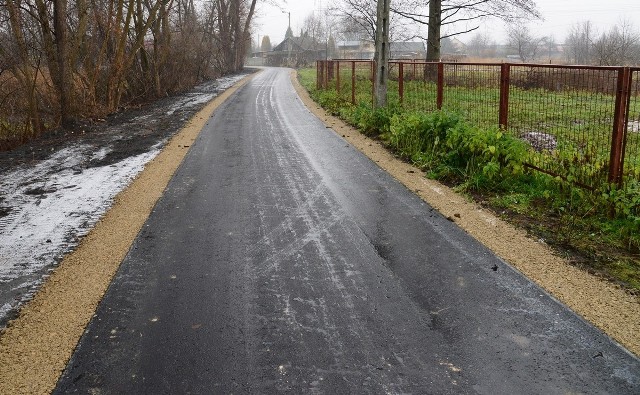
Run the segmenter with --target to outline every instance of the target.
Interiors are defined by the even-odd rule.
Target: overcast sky
[[[613,25],[625,18],[633,24],[636,30],[640,32],[640,0],[537,0],[536,4],[545,21],[531,22],[528,26],[534,34],[542,36],[553,35],[557,42],[563,42],[567,31],[577,22],[591,20],[600,32],[607,30]],[[288,25],[288,16],[287,12],[291,12],[291,23],[294,33],[298,35],[302,26],[304,18],[314,11],[322,13],[329,0],[280,0],[282,10],[263,3],[258,10],[257,21],[255,32],[260,36],[253,39],[261,39],[265,35],[269,35],[272,44],[275,45],[282,41]],[[495,35],[497,41],[504,41],[504,31],[502,22],[493,20],[484,23],[481,28]],[[470,35],[458,37],[463,41],[468,41]]]

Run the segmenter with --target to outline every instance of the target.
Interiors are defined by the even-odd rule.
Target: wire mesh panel
[[[373,104],[373,99],[374,67],[374,62],[370,61],[355,61],[355,104]]]
[[[640,68],[572,66],[529,64],[496,64],[405,62],[389,62],[388,103],[401,103],[405,109],[420,111],[433,111],[439,109],[459,113],[472,124],[486,128],[505,127],[508,132],[528,142],[533,147],[529,166],[589,188],[596,188],[607,182],[616,182],[640,178]],[[318,64],[318,81],[324,88],[337,90],[341,99],[359,105],[373,105],[374,62],[363,60],[342,60]]]
[[[594,188],[607,180],[614,116],[618,70],[614,68],[591,68],[564,66],[526,65],[511,65],[508,112],[508,130],[515,135],[529,142],[537,153],[533,158],[533,165],[541,169],[566,178],[570,181]]]
[[[631,178],[640,181],[640,68],[633,68],[631,71],[631,78],[629,102],[626,125],[626,135],[624,155],[623,180]]]
[[[415,61],[411,62],[394,62],[394,71],[397,70],[397,75],[394,84],[390,85],[390,98],[395,99],[402,103],[404,109],[419,111],[433,111],[437,110],[437,81],[436,77],[430,78],[427,68],[432,63],[418,62]]]
[[[482,127],[496,127],[498,123],[500,96],[500,64],[443,63],[443,102],[442,109],[462,114],[469,122]]]

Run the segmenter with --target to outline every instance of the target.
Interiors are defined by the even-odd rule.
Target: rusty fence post
[[[626,131],[626,124],[628,113],[628,107],[631,84],[631,73],[629,67],[620,67],[618,71],[614,118],[611,145],[608,182],[613,184],[622,185],[623,166],[624,166],[623,160],[624,156],[623,147],[625,145]]]
[[[351,61],[351,73],[352,71],[351,78],[351,98],[352,104],[356,104],[355,94],[356,86],[356,63],[355,61]]]
[[[321,69],[321,62],[323,62],[319,60],[317,61],[316,62],[316,89],[319,90],[321,89],[321,81],[320,77]]]
[[[328,67],[328,73],[327,82],[328,82],[332,81],[335,77],[335,65],[333,60],[329,60],[327,61]]]
[[[438,62],[437,67],[437,109],[441,111],[443,103],[444,87],[444,66],[442,62]]]
[[[340,96],[340,61],[335,61],[336,69],[336,89],[338,97]]]
[[[510,76],[510,64],[506,63],[501,64],[500,79],[500,91],[499,114],[499,127],[502,129],[507,129],[508,125],[509,100]]]
[[[401,61],[398,65],[399,65],[399,71],[398,69],[399,77],[398,85],[399,89],[399,100],[401,105],[403,103],[404,91],[404,65]]]

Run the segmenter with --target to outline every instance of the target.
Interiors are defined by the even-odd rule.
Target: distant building
[[[272,51],[263,53],[266,65],[273,66],[287,66],[296,67],[313,64],[317,60],[324,60],[326,57],[326,43],[320,43],[312,38],[307,36],[300,37],[287,37],[281,43],[274,47]]]
[[[396,60],[419,60],[424,61],[426,58],[426,50],[425,43],[420,41],[421,42],[390,42],[390,48],[389,59]]]
[[[373,41],[367,40],[347,40],[345,41],[338,41],[336,44],[336,58],[345,59],[354,59],[371,60],[373,59],[375,50]]]
[[[374,42],[370,40],[346,40],[344,41],[338,41],[336,45],[336,58],[345,59],[353,59],[372,60],[374,57],[375,49]],[[427,57],[424,42],[390,42],[389,58],[393,60],[423,60]]]

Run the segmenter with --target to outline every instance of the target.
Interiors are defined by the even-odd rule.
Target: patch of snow
[[[108,209],[115,195],[125,188],[147,163],[159,153],[160,143],[153,150],[137,156],[131,157],[111,165],[80,170],[76,167],[88,157],[89,146],[82,146],[65,149],[54,154],[48,159],[31,168],[21,168],[3,175],[0,185],[5,205],[12,208],[8,215],[0,219],[0,283],[10,286],[10,292],[0,293],[0,320],[23,300],[30,298],[34,287],[42,281],[42,275],[38,275],[58,262],[62,256],[77,244],[79,238],[85,235]],[[99,152],[93,156],[107,154]],[[14,281],[19,284],[11,286]],[[15,298],[16,293],[22,297]]]
[[[192,92],[188,94],[183,98],[170,107],[166,114],[171,115],[183,107],[190,107],[206,103],[214,98],[222,91],[227,89],[241,79],[245,77],[245,75],[235,75],[231,76],[223,77],[216,80],[215,84],[206,83],[200,86],[200,91]]]
[[[170,108],[166,113],[167,115],[171,115],[175,113],[175,112],[183,107],[196,105],[206,103],[215,97],[217,93],[198,93],[196,94],[190,94],[186,97],[179,101]]]
[[[109,154],[112,150],[112,148],[108,147],[105,147],[101,148],[92,155],[91,160],[92,161],[99,161],[105,158],[107,154]]]
[[[520,138],[528,142],[536,151],[541,152],[545,150],[552,151],[556,149],[557,145],[557,141],[554,135],[546,133],[534,131],[529,132],[525,132]]]

